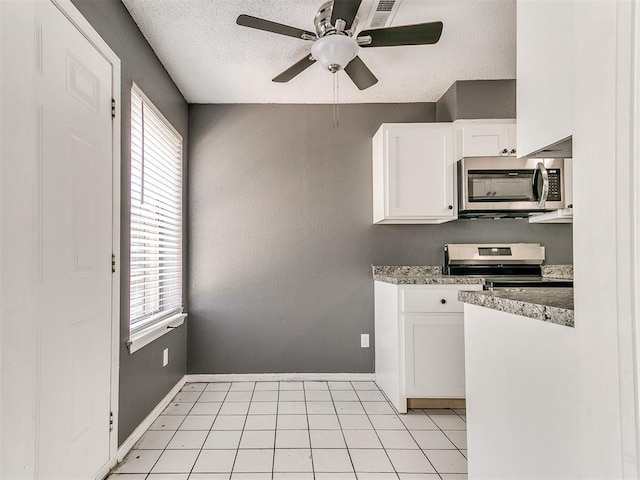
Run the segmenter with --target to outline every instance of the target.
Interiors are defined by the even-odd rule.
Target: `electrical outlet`
[[[361,334],[361,348],[369,348],[369,334]]]
[[[163,367],[167,365],[169,361],[169,355],[168,348],[165,348],[163,352]]]

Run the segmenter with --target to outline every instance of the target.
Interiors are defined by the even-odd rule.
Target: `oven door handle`
[[[543,163],[539,162],[536,167],[536,169],[533,180],[533,186],[534,196],[537,202],[537,206],[541,209],[544,209],[548,197],[549,191],[549,179],[548,172]]]

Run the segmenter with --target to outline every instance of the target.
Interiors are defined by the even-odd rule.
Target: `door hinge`
[[[116,271],[116,259],[115,254],[112,254],[112,273],[115,273]]]
[[[115,118],[116,116],[116,104],[115,99],[112,99],[111,104],[111,112],[112,118]]]
[[[112,432],[113,430],[113,412],[110,412],[109,417],[109,431]]]

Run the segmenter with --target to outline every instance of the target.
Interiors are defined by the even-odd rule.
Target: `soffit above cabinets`
[[[189,103],[333,103],[331,75],[315,64],[289,82],[281,85],[270,80],[310,52],[311,42],[238,26],[235,22],[238,14],[246,14],[313,31],[313,19],[323,0],[226,0],[122,0],[136,23]],[[388,18],[383,20],[389,27],[442,20],[444,27],[440,41],[436,45],[371,48],[361,49],[359,55],[380,81],[365,91],[358,90],[343,72],[339,73],[339,103],[436,102],[455,80],[496,79],[515,78],[515,29],[516,9],[515,0],[396,0]],[[357,31],[367,28],[374,18],[380,0],[363,0],[359,15],[361,19]]]

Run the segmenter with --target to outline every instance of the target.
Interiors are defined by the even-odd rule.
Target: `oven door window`
[[[470,170],[467,175],[468,181],[468,198],[469,202],[529,202],[535,201],[533,189],[533,170]]]

